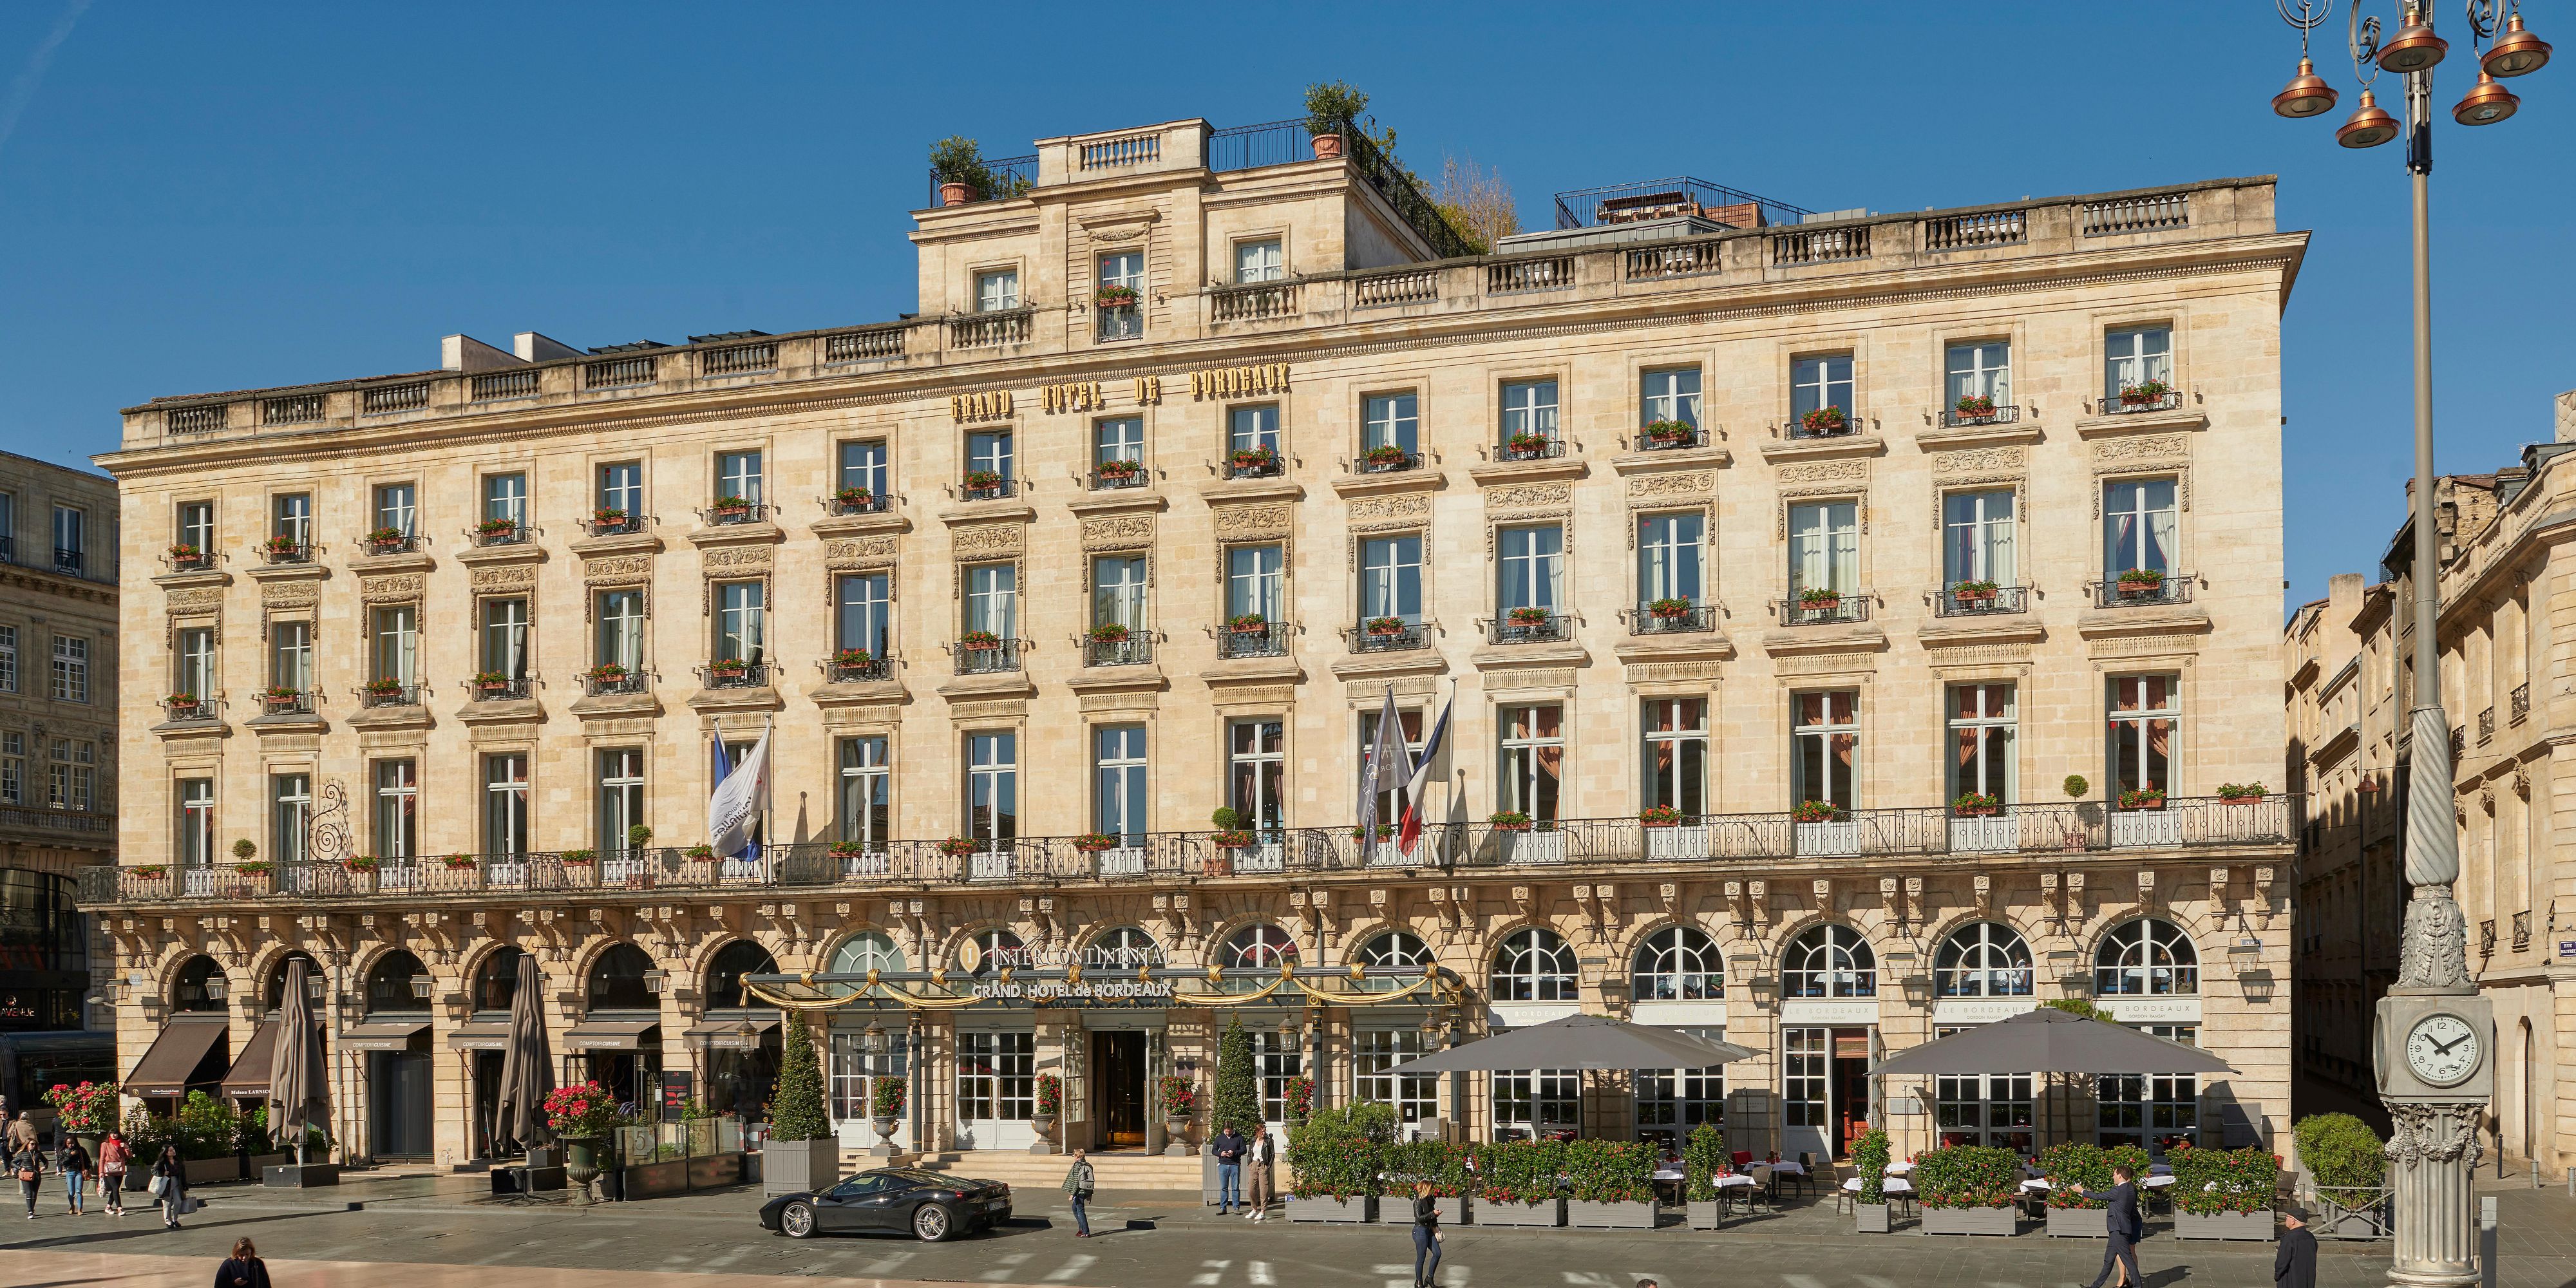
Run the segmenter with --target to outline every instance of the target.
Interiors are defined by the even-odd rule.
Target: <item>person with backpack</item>
[[[106,1214],[113,1217],[125,1215],[122,1199],[123,1186],[131,1161],[131,1151],[118,1131],[110,1131],[102,1142],[97,1159],[100,1182]]]
[[[1086,1206],[1095,1190],[1095,1172],[1087,1157],[1087,1150],[1076,1148],[1074,1159],[1062,1183],[1063,1190],[1069,1197],[1077,1228],[1076,1238],[1090,1238]]]

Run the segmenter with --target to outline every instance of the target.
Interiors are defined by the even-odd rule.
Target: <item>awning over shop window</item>
[[[144,1098],[183,1097],[193,1073],[229,1032],[225,1015],[196,1015],[182,1014],[166,1024],[136,1065],[125,1086],[127,1093]]]
[[[647,1044],[644,1040],[647,1035],[658,1035],[659,1024],[653,1021],[632,1021],[628,1022],[604,1022],[576,1025],[564,1033],[561,1045],[566,1052],[639,1050]]]
[[[430,1026],[428,1019],[372,1021],[345,1026],[336,1041],[340,1049],[350,1051],[399,1051],[408,1049],[414,1036],[427,1030]]]
[[[767,1038],[781,1028],[781,1020],[775,1013],[742,1015],[706,1019],[685,1031],[684,1036],[692,1045],[702,1044],[713,1050],[743,1050],[762,1045]],[[741,1030],[747,1018],[753,1029],[752,1035],[746,1039]]]
[[[225,1097],[266,1097],[270,1086],[278,1021],[272,1019],[261,1021],[220,1083]]]
[[[506,1020],[468,1023],[450,1031],[446,1040],[449,1047],[456,1050],[504,1050],[508,1045],[510,1028]]]

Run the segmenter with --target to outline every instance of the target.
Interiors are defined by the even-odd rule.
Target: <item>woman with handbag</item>
[[[28,1219],[37,1219],[36,1209],[44,1163],[42,1154],[31,1141],[19,1147],[10,1158],[9,1166],[19,1183],[23,1194]]]
[[[175,1144],[165,1144],[152,1169],[152,1191],[162,1208],[165,1228],[182,1229],[178,1217],[185,1211],[187,1186],[184,1163]]]
[[[83,1205],[85,1182],[94,1162],[78,1139],[66,1133],[56,1155],[56,1164],[64,1177],[69,1215],[84,1215]]]
[[[97,1161],[106,1214],[113,1216],[123,1216],[122,1192],[132,1152],[122,1139],[120,1132],[110,1131],[102,1142]]]

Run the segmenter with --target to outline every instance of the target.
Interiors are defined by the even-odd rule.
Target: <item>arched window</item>
[[[1226,943],[1221,964],[1225,967],[1277,971],[1283,964],[1294,966],[1299,956],[1296,944],[1285,931],[1274,925],[1260,924],[1244,927],[1233,934]]]
[[[2157,918],[2135,920],[2113,930],[2103,941],[2096,955],[2096,996],[2197,994],[2197,952],[2188,936],[2176,926]]]
[[[271,969],[263,990],[265,1010],[281,1011],[291,964],[299,959],[307,964],[308,991],[318,986],[313,981],[325,980],[323,969],[309,954],[301,950],[294,950],[284,955]],[[315,995],[308,992],[308,1000]]]
[[[1159,967],[1167,964],[1164,951],[1151,935],[1133,926],[1115,928],[1093,937],[1083,950],[1082,965],[1087,970],[1132,971],[1142,968]]]
[[[414,985],[414,977],[425,977],[429,974],[417,957],[408,951],[396,949],[383,954],[369,970],[366,980],[365,1009],[370,1014],[393,1012],[426,1012],[430,1007],[430,998],[419,994]]]
[[[622,943],[610,946],[594,962],[589,971],[586,992],[590,1012],[656,1010],[656,1002],[647,986],[645,975],[654,967],[650,958],[641,948]]]
[[[198,955],[182,964],[174,979],[171,1000],[173,1010],[192,1012],[220,1012],[224,1010],[224,1000],[208,987],[210,981],[223,975],[219,964],[210,956]]]
[[[1875,963],[1873,951],[1859,932],[1846,926],[1830,924],[1815,926],[1794,939],[1783,953],[1782,996],[1792,998],[1875,997]]]
[[[1491,993],[1495,1001],[1577,1001],[1579,996],[1573,953],[1555,933],[1532,926],[1507,937],[1495,954]]]
[[[1417,971],[1430,965],[1433,959],[1427,945],[1417,936],[1405,931],[1389,931],[1376,936],[1360,947],[1353,959],[1366,968],[1392,968]],[[1360,985],[1362,992],[1390,992],[1406,986],[1407,980],[1393,977],[1364,977]]]
[[[1672,926],[1651,934],[1637,950],[1632,967],[1633,999],[1637,1001],[1718,999],[1724,996],[1723,964],[1715,943],[1703,932],[1688,926]]]
[[[901,951],[887,935],[873,931],[862,931],[844,938],[831,955],[827,969],[828,973],[849,974],[863,974],[872,969],[882,972],[898,972],[906,970],[906,959]]]
[[[2020,934],[1999,923],[1981,922],[1963,927],[1949,936],[1935,953],[1935,980],[1938,997],[2029,997],[2033,991],[2032,955]]]
[[[526,954],[515,945],[503,945],[486,954],[477,967],[472,993],[473,1009],[477,1012],[505,1012],[511,1009],[516,997],[518,962]]]
[[[704,1004],[709,1008],[741,1008],[761,1005],[758,1001],[748,996],[743,987],[743,977],[752,974],[769,974],[778,972],[775,961],[769,950],[750,940],[737,940],[727,944],[716,953],[704,975]]]

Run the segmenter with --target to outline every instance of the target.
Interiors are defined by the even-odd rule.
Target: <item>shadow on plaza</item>
[[[130,1226],[106,1225],[88,1233],[57,1235],[23,1241],[0,1240],[0,1246],[15,1251],[58,1250],[124,1243],[132,1240],[185,1236],[189,1231],[219,1226],[227,1230],[270,1223],[344,1214],[343,1209],[291,1211],[227,1217],[218,1204],[208,1203],[192,1224],[173,1230],[157,1225],[157,1218],[147,1217],[153,1224]],[[12,1288],[39,1288],[35,1285],[17,1285]]]

